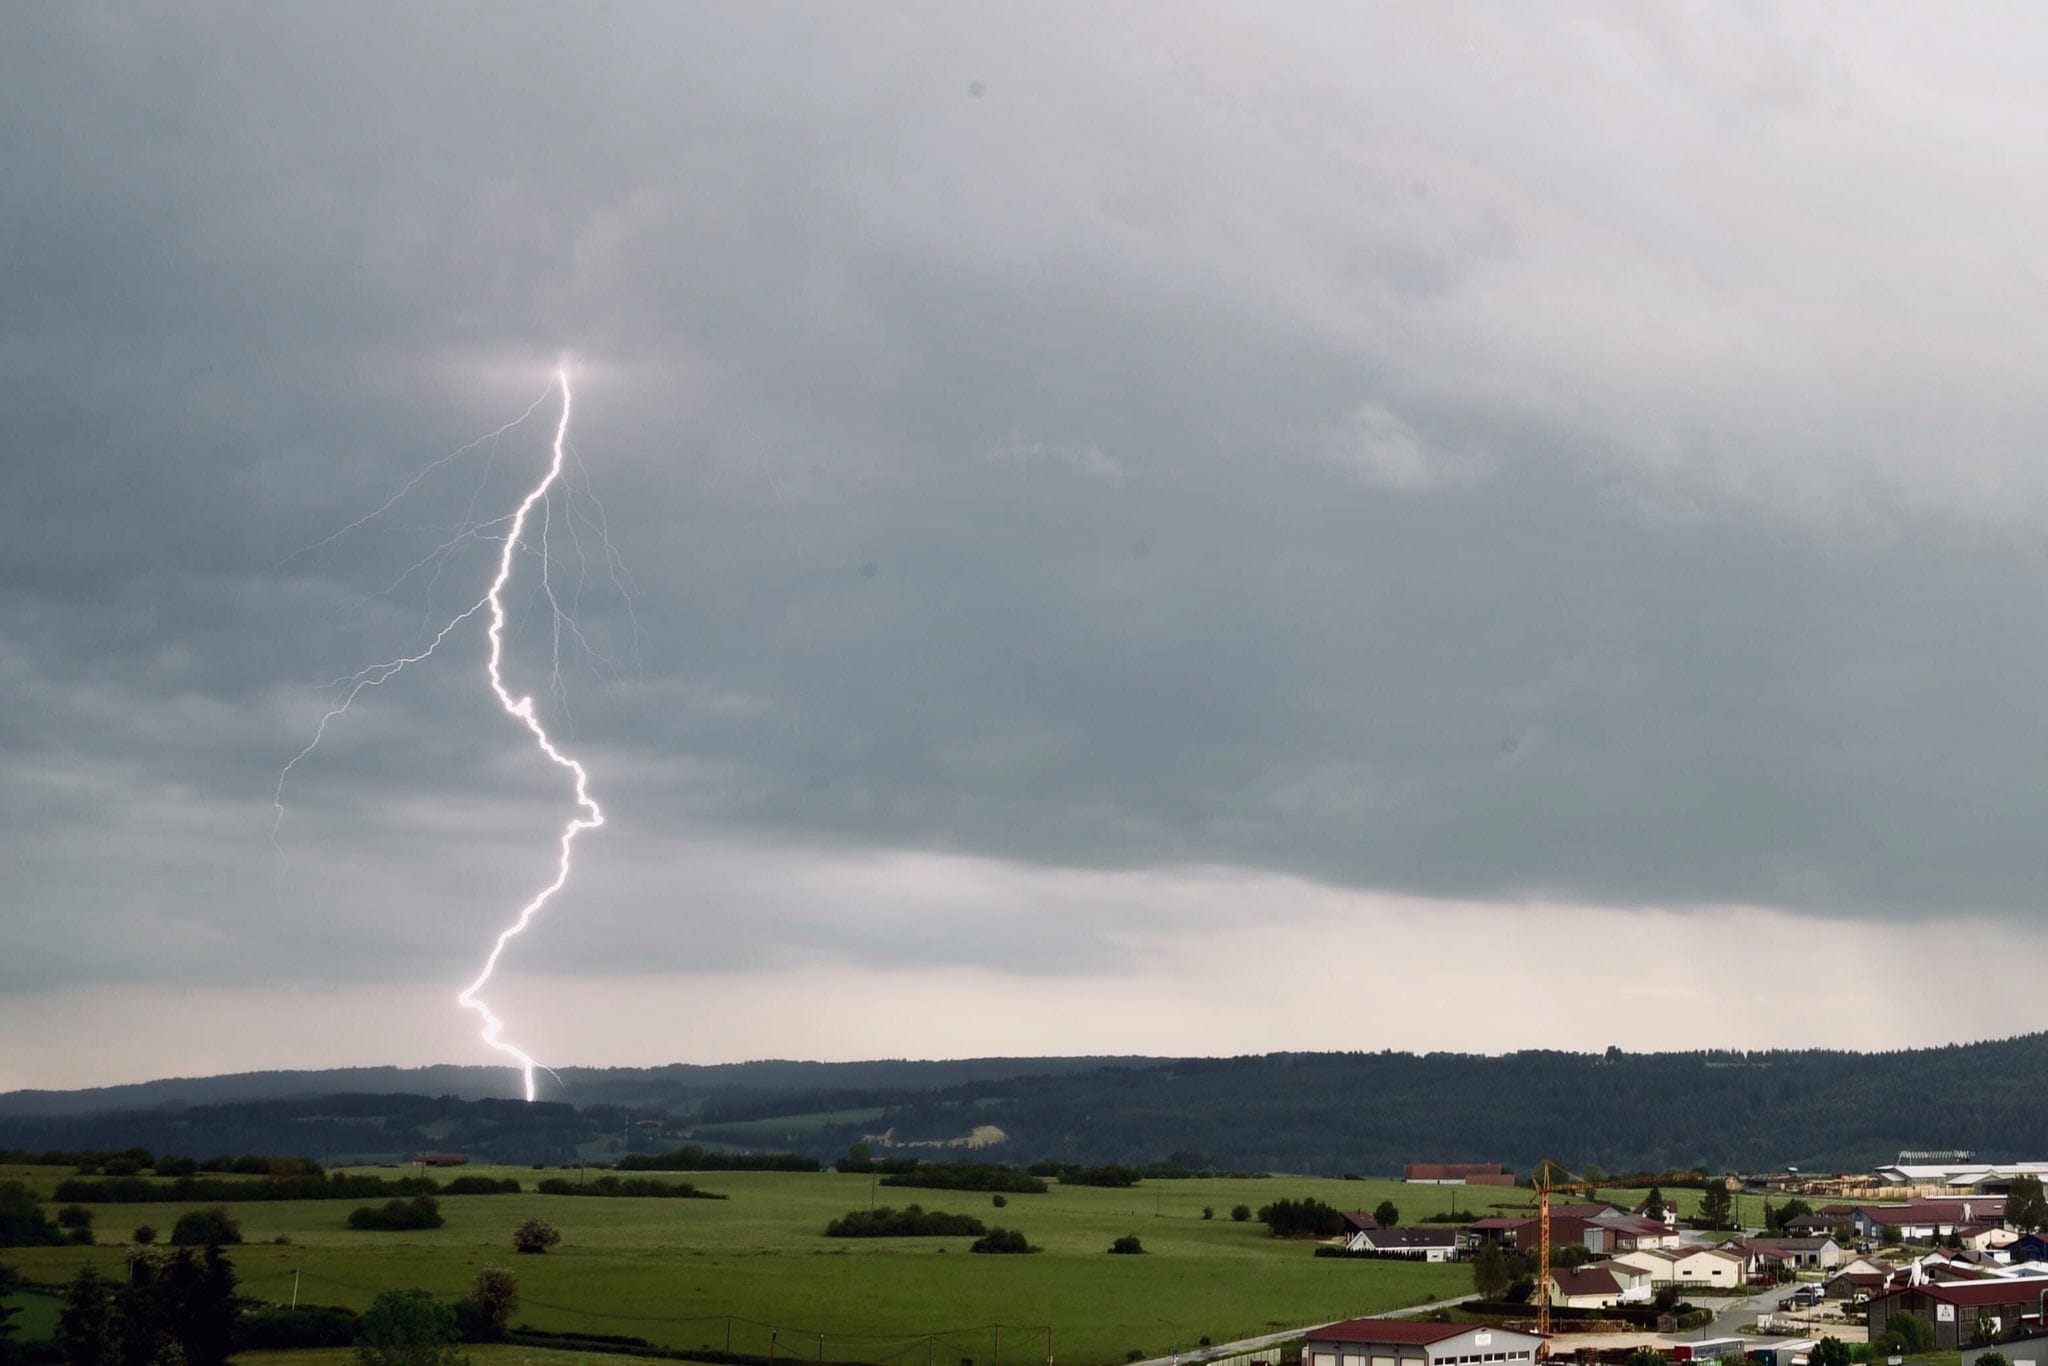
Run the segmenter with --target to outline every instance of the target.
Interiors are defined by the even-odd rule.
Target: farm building
[[[1881,1336],[1893,1316],[1904,1311],[1920,1315],[1933,1323],[1936,1348],[1956,1349],[1986,1336],[2002,1336],[2026,1326],[2038,1327],[2044,1285],[2037,1279],[1994,1278],[1902,1287],[1872,1298],[1867,1307],[1869,1331],[1873,1337]]]
[[[1511,1366],[1515,1363],[1533,1363],[1542,1336],[1493,1326],[1362,1317],[1310,1330],[1303,1341],[1303,1366]]]
[[[1403,1181],[1412,1184],[1511,1186],[1516,1183],[1512,1173],[1504,1172],[1498,1162],[1492,1163],[1411,1163],[1404,1167]]]

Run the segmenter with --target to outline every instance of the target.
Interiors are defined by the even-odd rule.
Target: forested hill
[[[958,1139],[992,1125],[1007,1137],[976,1157],[1020,1163],[1049,1157],[1094,1163],[1200,1159],[1226,1169],[1386,1175],[1415,1160],[1499,1160],[1524,1171],[1545,1155],[1615,1171],[1683,1167],[1751,1170],[1792,1163],[1809,1169],[1864,1169],[1908,1149],[1973,1149],[1986,1159],[2048,1159],[2048,1034],[1996,1042],[1870,1055],[1831,1051],[1585,1055],[1536,1051],[1507,1055],[1287,1054],[1207,1060],[999,1059],[963,1063],[749,1064],[726,1069],[614,1069],[565,1072],[564,1101],[536,1106],[463,1098],[444,1082],[467,1069],[430,1069],[433,1104],[405,1095],[308,1098],[336,1074],[257,1074],[269,1099],[195,1105],[171,1092],[146,1092],[151,1110],[84,1111],[133,1104],[128,1087],[109,1092],[0,1097],[0,1147],[247,1151],[396,1153],[410,1146],[460,1146],[507,1160],[553,1160],[688,1141],[834,1156],[858,1138],[888,1134],[874,1145],[936,1156],[945,1151],[905,1145]]]

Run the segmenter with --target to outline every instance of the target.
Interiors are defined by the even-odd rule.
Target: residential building
[[[1348,1251],[1395,1254],[1432,1262],[1454,1261],[1459,1255],[1457,1231],[1453,1227],[1439,1225],[1407,1228],[1375,1228],[1356,1230],[1347,1239],[1345,1245]]]

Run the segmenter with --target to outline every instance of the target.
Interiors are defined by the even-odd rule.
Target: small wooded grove
[[[1043,1194],[1049,1189],[1045,1180],[1013,1167],[996,1164],[917,1163],[908,1170],[880,1177],[880,1184],[884,1186],[1012,1193]]]
[[[435,1197],[421,1195],[408,1200],[394,1199],[379,1207],[363,1206],[352,1211],[348,1219],[348,1227],[359,1230],[392,1231],[431,1229],[442,1227],[445,1221]]]
[[[887,1207],[851,1211],[829,1222],[824,1236],[843,1238],[983,1235],[987,1230],[982,1220],[970,1215],[924,1210],[919,1204],[911,1204],[900,1210]]]

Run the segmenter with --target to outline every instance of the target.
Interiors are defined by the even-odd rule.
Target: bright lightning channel
[[[516,509],[503,542],[497,574],[484,600],[489,610],[487,672],[490,688],[506,712],[523,723],[548,759],[572,774],[576,803],[582,814],[572,817],[561,831],[556,876],[521,908],[514,922],[500,932],[477,978],[456,998],[460,1006],[477,1012],[483,1021],[482,1038],[487,1045],[514,1058],[521,1066],[526,1100],[535,1099],[535,1059],[502,1037],[503,1023],[478,994],[490,979],[506,944],[522,931],[569,879],[574,841],[581,832],[604,825],[603,811],[589,793],[586,769],[556,746],[538,719],[531,694],[514,699],[502,678],[503,633],[507,621],[501,594],[511,577],[513,562],[529,513],[563,473],[572,399],[566,368],[557,370],[556,379],[562,393],[562,406],[547,473]]]
[[[559,748],[539,720],[532,695],[514,697],[503,680],[503,650],[507,616],[503,599],[531,512],[544,504],[558,480],[568,489],[565,472],[573,397],[566,367],[560,367],[549,389],[560,388],[562,403],[547,471],[507,519],[495,576],[485,595],[445,623],[425,646],[413,653],[379,663],[334,682],[348,689],[322,717],[310,741],[281,770],[273,800],[276,811],[272,834],[274,844],[284,814],[283,789],[292,769],[318,746],[330,723],[342,716],[365,688],[378,686],[432,655],[461,624],[481,611],[488,613],[486,682],[505,713],[524,725],[545,757],[571,775],[578,814],[566,821],[559,839],[555,877],[521,907],[513,921],[498,934],[478,976],[455,998],[459,1007],[476,1012],[483,1022],[481,1037],[488,1046],[514,1059],[521,1069],[526,1100],[535,1100],[535,1070],[545,1066],[503,1037],[505,1025],[481,996],[510,940],[525,930],[570,877],[574,842],[580,833],[604,825],[604,813],[589,792],[586,768]],[[317,550],[389,510],[435,468],[522,423],[547,397],[545,392],[520,417],[486,437],[430,464],[378,508],[307,549]],[[548,583],[544,519],[541,573],[557,617],[556,686],[559,691],[559,608]],[[617,578],[616,554],[601,531],[609,565]],[[466,524],[457,541],[485,528]],[[437,555],[456,544],[451,540]]]

